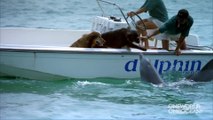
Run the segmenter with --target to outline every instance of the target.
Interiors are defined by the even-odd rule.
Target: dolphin
[[[144,56],[141,52],[139,55],[140,61],[140,72],[141,80],[144,80],[153,84],[160,85],[158,84],[162,84],[166,85],[165,84],[162,79],[161,77],[156,70],[152,65],[149,60],[145,57]],[[196,82],[207,82],[213,80],[213,59],[212,59],[201,69],[202,70],[198,72],[190,75],[185,78],[188,80],[192,80]]]
[[[140,55],[139,53],[140,63],[140,72],[141,80],[144,80],[153,84],[160,85],[158,84],[162,84],[164,83],[162,79],[156,70],[152,65],[148,59],[141,53]]]
[[[213,59],[211,59],[200,71],[190,75],[185,78],[188,80],[192,80],[196,82],[207,82],[213,80]]]

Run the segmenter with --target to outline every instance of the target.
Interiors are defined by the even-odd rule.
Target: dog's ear
[[[101,34],[97,32],[94,32],[94,31],[90,33],[90,38],[93,39],[94,39],[101,36]]]
[[[105,42],[106,42],[101,36],[101,34],[97,32],[92,32],[91,34],[90,32],[89,44],[90,48],[99,47],[103,47]]]
[[[105,41],[103,38],[99,37],[98,37],[92,41],[91,48],[103,48],[104,47]]]

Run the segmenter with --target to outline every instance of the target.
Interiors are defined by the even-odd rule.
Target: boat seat
[[[185,41],[187,46],[198,46],[199,44],[199,39],[198,35],[194,34],[191,34],[187,37],[186,37]],[[162,47],[162,43],[157,41],[160,41],[157,39],[152,39],[154,40],[149,40],[149,48],[152,48],[150,49],[155,48],[161,48]],[[171,45],[169,46],[173,48],[175,43],[176,46],[176,42],[174,41],[170,41]]]

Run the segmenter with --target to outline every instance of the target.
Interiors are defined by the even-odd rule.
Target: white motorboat
[[[208,49],[209,50],[194,50],[196,49],[182,51],[182,55],[178,56],[174,55],[174,51],[168,51],[164,50],[152,49],[146,51],[142,51],[131,47],[130,51],[124,48],[123,49],[101,48],[73,48],[69,47],[72,43],[84,34],[90,32],[89,30],[81,31],[83,30],[64,30],[42,29],[2,28],[0,30],[0,70],[1,74],[8,75],[16,76],[33,79],[55,79],[78,78],[97,78],[101,77],[124,78],[136,78],[140,77],[139,70],[139,59],[138,54],[142,52],[145,56],[151,60],[151,62],[160,74],[171,71],[176,72],[196,72],[200,70],[207,62],[213,58],[213,51]]]
[[[72,30],[50,29],[15,28],[0,28],[0,71],[1,75],[6,75],[15,76],[32,79],[48,79],[55,80],[74,78],[82,79],[87,78],[101,78],[105,77],[127,79],[138,78],[140,77],[139,70],[139,53],[143,53],[148,58],[159,73],[163,74],[167,72],[193,73],[201,70],[204,65],[213,58],[213,52],[212,48],[207,48],[203,49],[203,47],[199,46],[199,41],[197,35],[190,35],[186,41],[192,49],[182,51],[182,55],[178,56],[174,55],[174,51],[168,51],[160,49],[150,49],[146,51],[143,51],[133,48],[129,50],[124,48],[120,49],[104,48],[74,48],[68,47],[74,42],[83,35],[92,31],[105,32],[125,27],[127,27],[127,22],[122,20],[117,20],[99,16],[94,19],[92,27],[92,30]],[[155,42],[150,41],[150,45],[155,45]],[[161,47],[160,41],[156,47]],[[175,48],[171,46],[170,50]]]

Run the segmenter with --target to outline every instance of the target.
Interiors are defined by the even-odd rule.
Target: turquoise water
[[[160,119],[164,120],[168,119],[181,120],[191,119],[196,120],[209,120],[213,119],[213,82],[201,83],[197,83],[186,81],[178,75],[169,74],[164,76],[165,80],[168,84],[168,87],[156,86],[143,82],[138,79],[127,79],[121,80],[105,78],[101,79],[86,79],[82,80],[76,79],[56,81],[44,80],[44,81],[10,77],[0,77],[0,120],[12,119],[37,119],[41,120],[58,119],[134,119],[143,119],[147,120]],[[95,0],[0,0],[0,27],[13,27],[59,29],[91,29],[92,18],[97,15],[102,15]],[[201,45],[213,46],[213,1],[211,0],[164,0],[169,12],[170,17],[175,14],[180,8],[187,8],[193,17],[195,22],[192,28],[191,33],[199,35]],[[118,3],[125,13],[130,10],[134,10],[140,6],[145,1],[133,0],[114,0],[113,2]],[[113,7],[107,6],[106,13],[120,16],[120,12]],[[142,17],[147,17],[147,15],[142,15]]]
[[[189,119],[194,119],[209,120],[213,118],[212,113],[212,96],[213,82],[205,83],[196,83],[183,81],[175,82],[169,82],[169,87],[157,87],[138,80],[125,80],[105,79],[83,80],[73,80],[51,81],[26,80],[20,79],[12,79],[1,78],[0,83],[1,100],[0,104],[1,110],[1,120],[8,119],[38,119],[42,120],[47,119],[119,119],[172,119],[182,120]],[[191,112],[184,111],[183,113],[174,112],[169,106],[178,104],[185,105],[192,105]],[[193,105],[199,106],[194,108]]]

